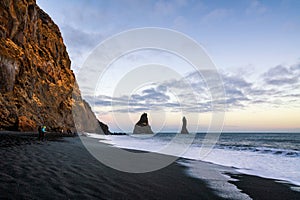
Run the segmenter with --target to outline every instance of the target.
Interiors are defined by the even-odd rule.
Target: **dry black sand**
[[[175,162],[167,167],[157,171],[143,174],[134,174],[117,171],[102,164],[91,156],[82,144],[79,137],[46,137],[44,141],[39,141],[36,134],[4,133],[0,133],[0,155],[1,159],[0,168],[0,199],[221,199],[204,181],[188,176],[185,167]],[[291,191],[285,184],[275,183],[275,181],[252,176],[241,175],[236,177],[239,181],[234,182],[240,189],[254,199],[274,199],[275,195],[279,199],[300,199],[300,193]],[[266,196],[266,191],[274,196]],[[260,189],[264,186],[265,190]]]

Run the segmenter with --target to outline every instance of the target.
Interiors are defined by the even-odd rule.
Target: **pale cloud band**
[[[203,113],[212,111],[212,103],[211,96],[204,79],[200,76],[198,72],[193,72],[188,75],[180,79],[167,81],[155,84],[137,94],[130,96],[126,95],[115,97],[102,95],[100,96],[86,96],[85,98],[90,102],[94,102],[94,106],[109,112],[141,112],[163,107],[169,108],[171,112],[178,112],[181,108],[186,112],[198,112]],[[300,107],[299,96],[300,98],[300,63],[289,67],[281,66],[276,66],[261,74],[258,80],[250,80],[242,74],[235,74],[227,72],[221,72],[221,76],[223,80],[226,94],[225,102],[228,111],[239,109],[244,109],[251,105],[261,105],[267,107]],[[172,99],[167,92],[169,90],[176,90],[178,95],[186,98],[186,102],[180,104]],[[183,81],[188,81],[193,88],[193,94],[186,93],[186,86]],[[196,97],[200,102],[196,105],[188,101]],[[202,71],[202,75],[210,78],[209,71]],[[112,110],[102,109],[105,107],[118,110]]]

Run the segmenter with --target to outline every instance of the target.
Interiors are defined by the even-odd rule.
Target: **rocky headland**
[[[77,131],[86,131],[102,133],[101,127],[104,133],[109,133],[108,126],[98,121],[87,102],[82,99],[74,74],[70,68],[71,62],[65,47],[59,28],[45,12],[37,5],[35,0],[1,0],[0,3],[0,108],[0,130],[25,131],[36,131],[38,125],[46,125],[51,131],[64,130],[70,130],[75,131],[75,123],[73,119],[76,116],[76,125]]]

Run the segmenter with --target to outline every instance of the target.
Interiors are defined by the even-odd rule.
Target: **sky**
[[[72,68],[78,78],[89,56],[100,44],[116,34],[132,29],[148,27],[154,27],[170,29],[183,34],[200,44],[215,65],[222,79],[225,92],[225,106],[224,131],[300,131],[300,12],[300,1],[296,0],[241,0],[216,1],[202,0],[175,0],[171,1],[161,0],[71,0],[51,0],[37,0],[38,5],[48,13],[61,30],[72,64]],[[189,131],[206,131],[210,125],[213,116],[212,111],[212,93],[207,85],[206,78],[211,75],[205,72],[200,76],[190,64],[178,56],[166,51],[149,49],[142,49],[119,57],[110,64],[105,72],[95,84],[95,90],[89,90],[87,85],[80,85],[84,98],[91,103],[92,107],[98,118],[108,124],[112,131],[119,131],[130,132],[142,113],[147,112],[153,131],[179,131],[181,124],[181,119],[183,115],[187,118]],[[115,93],[130,78],[135,80],[137,84],[129,90],[122,93]],[[151,72],[164,75],[158,81],[138,82],[140,76],[144,79],[151,77]]]

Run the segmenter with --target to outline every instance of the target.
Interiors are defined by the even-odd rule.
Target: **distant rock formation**
[[[75,131],[74,115],[77,118],[76,123],[80,131],[99,132],[97,133],[109,132],[108,127],[102,123],[101,127],[107,130],[102,131],[96,118],[90,107],[82,98],[79,88],[76,83],[75,77],[70,67],[71,62],[65,47],[59,28],[45,12],[38,7],[35,0],[26,0],[22,1],[10,0],[0,0],[0,11],[1,15],[0,20],[0,130],[29,131],[35,131],[38,125],[46,125],[49,130],[70,130]]]
[[[143,113],[140,118],[140,119],[136,124],[133,131],[133,134],[153,134],[153,131],[151,130],[151,126],[149,125],[148,120],[147,113]]]
[[[187,129],[187,121],[185,117],[183,117],[182,120],[182,125],[181,134],[188,134],[189,133]]]

